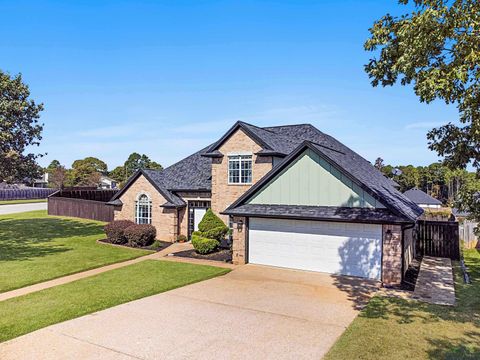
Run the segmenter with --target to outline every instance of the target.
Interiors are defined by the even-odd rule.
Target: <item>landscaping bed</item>
[[[232,263],[232,251],[228,249],[222,249],[218,251],[211,253],[203,255],[198,253],[193,249],[191,250],[187,250],[174,253],[174,257],[175,256],[198,259],[217,261],[219,261],[228,263]]]
[[[134,249],[148,250],[155,251],[157,252],[165,249],[171,245],[172,245],[172,242],[161,241],[157,240],[152,244],[148,246],[141,247],[137,247],[129,245],[128,243],[124,244],[113,244],[107,239],[100,239],[102,240],[98,240],[98,242],[111,245],[125,248]]]
[[[416,283],[417,278],[420,270],[421,259],[413,259],[406,272],[404,278],[401,288],[404,290],[411,291],[414,291]]]

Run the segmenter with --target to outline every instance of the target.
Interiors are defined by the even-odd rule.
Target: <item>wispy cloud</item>
[[[437,122],[430,122],[426,121],[428,122],[416,122],[408,124],[405,126],[405,130],[407,130],[430,129],[441,125],[443,123]]]

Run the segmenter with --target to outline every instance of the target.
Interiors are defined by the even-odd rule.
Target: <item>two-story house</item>
[[[381,280],[388,285],[399,284],[414,252],[412,239],[406,235],[423,211],[395,188],[395,183],[385,177],[366,160],[335,139],[308,124],[262,128],[238,121],[215,143],[161,171],[143,170],[134,174],[110,203],[115,209],[115,219],[127,219],[155,225],[159,240],[175,241],[179,234],[190,236],[209,207],[233,229],[233,261],[238,264],[251,263],[357,276]]]

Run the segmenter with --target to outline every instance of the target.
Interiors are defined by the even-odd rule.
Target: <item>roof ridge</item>
[[[309,123],[302,123],[300,124],[293,124],[279,125],[267,126],[262,128],[273,128],[286,127],[303,126],[307,126],[316,127]]]

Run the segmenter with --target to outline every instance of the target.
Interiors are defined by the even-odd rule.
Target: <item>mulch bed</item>
[[[413,259],[406,272],[401,287],[401,289],[410,291],[414,291],[416,282],[418,275],[420,269],[421,259]]]
[[[127,244],[112,244],[106,239],[97,240],[99,241],[99,242],[111,245],[117,246],[134,249],[139,249],[156,251],[157,252],[162,250],[168,247],[174,243],[164,241],[160,241],[158,240],[154,243],[158,244],[158,247],[152,247],[152,245],[144,247],[134,247],[130,246]]]
[[[228,263],[232,263],[232,251],[228,249],[222,249],[216,252],[204,255],[199,254],[193,249],[187,250],[174,253],[174,256],[190,258],[219,261]]]

